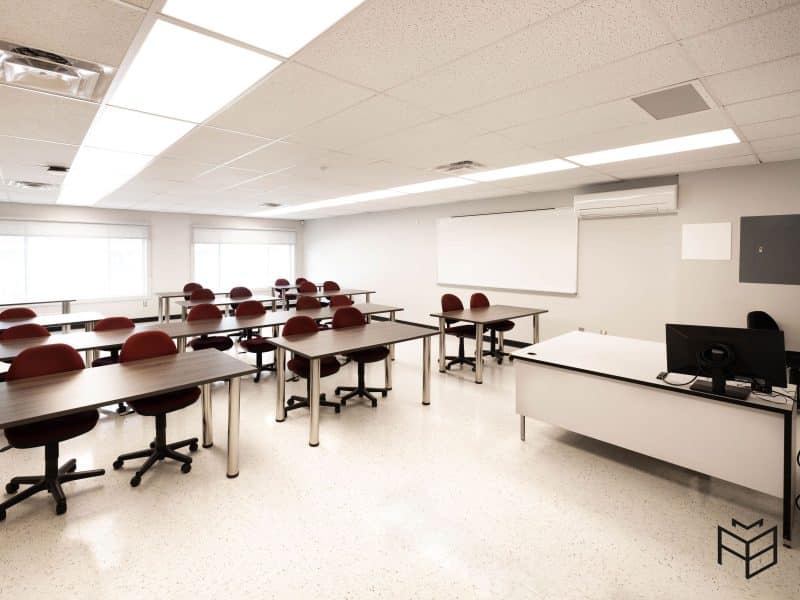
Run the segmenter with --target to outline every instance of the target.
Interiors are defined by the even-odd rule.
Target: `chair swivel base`
[[[382,397],[386,397],[388,393],[388,388],[349,386],[341,386],[336,388],[335,392],[338,397],[342,391],[349,391],[349,393],[341,397],[340,400],[342,406],[346,406],[346,401],[355,397],[368,398],[371,402],[371,407],[377,407],[377,398],[369,392],[380,392]]]
[[[474,358],[461,356],[445,356],[446,361],[445,369],[450,370],[452,366],[464,364],[470,366],[475,371],[475,362]]]
[[[156,437],[148,449],[119,455],[112,465],[115,470],[121,469],[125,461],[140,458],[147,458],[130,481],[131,487],[137,487],[141,482],[142,476],[156,463],[167,458],[182,463],[181,470],[184,474],[191,472],[192,457],[178,452],[177,448],[189,447],[190,452],[198,451],[198,438],[191,438],[172,443],[166,443],[165,434],[166,415],[156,415],[157,428]]]
[[[257,370],[254,376],[253,380],[256,384],[260,381],[262,372],[277,372],[277,366],[274,362],[267,365],[263,365],[259,359],[256,365]]]
[[[73,481],[105,475],[105,470],[101,469],[88,471],[76,472],[76,459],[71,459],[59,468],[57,463],[58,450],[56,445],[55,451],[46,446],[46,475],[13,477],[5,487],[7,493],[16,495],[0,504],[0,521],[5,520],[7,509],[42,491],[48,491],[53,497],[56,504],[56,514],[61,515],[67,511],[66,497],[61,484]],[[31,486],[16,494],[21,484]]]
[[[286,412],[300,408],[309,407],[309,398],[293,395],[286,402],[285,410]],[[325,393],[320,393],[320,407],[332,407],[335,409],[335,413],[340,413],[341,409],[341,404],[329,401],[327,401]]]

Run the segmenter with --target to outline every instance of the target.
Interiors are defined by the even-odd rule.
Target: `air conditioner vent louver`
[[[666,185],[646,188],[631,189],[599,193],[579,194],[574,196],[574,211],[581,218],[605,218],[616,217],[673,214],[677,212],[677,185]]]

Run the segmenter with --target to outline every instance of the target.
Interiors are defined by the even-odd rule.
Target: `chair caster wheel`
[[[8,494],[12,494],[16,493],[19,489],[19,484],[13,483],[8,483],[5,487],[7,495]]]
[[[340,406],[336,406],[335,409],[335,413],[338,414],[341,412],[341,408]]]
[[[149,446],[151,450],[155,448],[155,442],[150,442]]]
[[[131,480],[130,483],[131,487],[137,487],[141,482],[141,478],[139,475],[135,475]]]
[[[191,468],[191,464],[187,463],[183,463],[181,467],[181,472],[185,474],[190,472],[192,467]]]
[[[384,396],[384,398],[388,396],[388,392],[386,391],[382,391],[381,394],[383,398]]]
[[[68,472],[71,473],[76,471],[77,469],[77,464],[76,462],[71,464],[69,469]]]
[[[128,412],[128,408],[127,407],[123,405],[124,406],[119,406],[116,410],[116,411],[119,415],[123,415],[127,413]]]
[[[67,505],[66,501],[61,501],[56,504],[56,513],[57,515],[61,515],[67,512]]]
[[[0,521],[1,521],[5,520],[6,516],[6,510],[4,509],[0,509]]]
[[[189,451],[192,452],[196,452],[198,449],[198,445],[196,442],[189,445]]]
[[[375,408],[377,407],[377,401],[372,401],[371,404],[372,407]]]
[[[341,405],[342,407],[346,406],[346,400],[341,400]]]
[[[290,398],[287,402],[287,406],[292,407],[295,403],[295,401],[294,400]]]
[[[340,395],[341,391],[341,390],[338,386],[335,390],[335,395],[338,396]]]
[[[112,465],[114,470],[119,470],[123,465],[123,461],[118,459],[119,460],[115,460]]]

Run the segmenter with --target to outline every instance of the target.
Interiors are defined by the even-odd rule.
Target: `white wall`
[[[182,289],[183,285],[192,279],[191,237],[193,226],[244,228],[262,228],[292,229],[298,232],[295,266],[302,265],[302,226],[298,221],[257,219],[206,215],[180,214],[47,205],[0,203],[0,218],[99,223],[123,223],[144,224],[150,226],[150,247],[149,298],[117,301],[79,302],[73,304],[72,311],[97,310],[106,315],[124,315],[132,317],[155,316],[158,310],[154,292]],[[60,312],[60,306],[43,306],[36,309],[40,314],[48,312]],[[177,308],[171,304],[171,313],[177,314]],[[254,262],[252,269],[257,270],[261,266]],[[245,280],[241,285],[249,285]]]
[[[491,302],[547,308],[551,312],[541,318],[543,339],[580,327],[625,336],[663,340],[664,322],[683,322],[744,327],[747,311],[760,308],[771,313],[786,331],[788,347],[800,349],[800,286],[738,283],[739,216],[800,213],[800,160],[683,174],[679,180],[679,214],[672,216],[585,220],[580,223],[578,295],[570,296],[489,290]],[[449,291],[458,294],[467,305],[471,289],[440,286],[436,283],[435,222],[440,216],[571,205],[574,190],[567,190],[307,221],[304,236],[304,275],[314,281],[332,278],[347,287],[369,287],[378,291],[373,301],[406,307],[399,318],[435,324],[429,313],[438,309],[441,294]],[[681,223],[733,222],[733,261],[681,261]],[[522,269],[536,268],[537,261],[547,261],[548,256],[507,256]],[[529,341],[532,335],[528,323],[520,322],[508,338]],[[497,232],[497,244],[503,245],[502,232]]]

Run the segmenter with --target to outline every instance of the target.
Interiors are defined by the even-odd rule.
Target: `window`
[[[211,289],[225,291],[239,284],[254,289],[270,288],[278,277],[294,280],[295,232],[283,230],[213,229],[193,228],[193,250],[194,280]]]
[[[64,298],[94,299],[147,296],[148,268],[148,246],[149,231],[146,226],[32,221],[0,221],[0,262],[3,266],[3,276],[0,280],[0,302]]]

